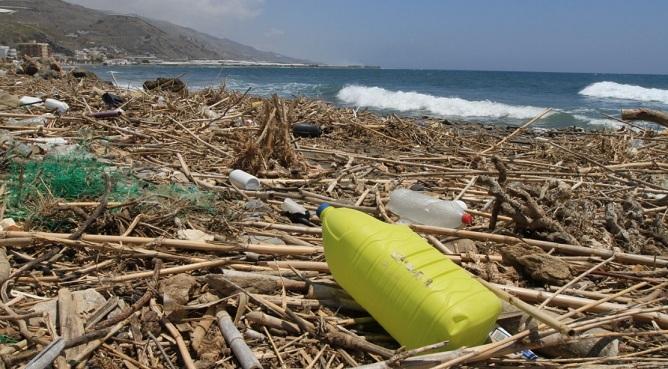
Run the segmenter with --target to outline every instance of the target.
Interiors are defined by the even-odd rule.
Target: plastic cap
[[[323,211],[327,208],[331,206],[329,203],[323,203],[319,205],[316,211],[316,215],[319,217],[320,217]]]
[[[472,215],[468,213],[464,213],[462,216],[461,220],[463,224],[472,224],[473,222],[473,217]]]

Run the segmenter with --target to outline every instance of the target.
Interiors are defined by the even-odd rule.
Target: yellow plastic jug
[[[323,203],[317,213],[321,217],[326,261],[336,282],[345,290],[391,335],[402,345],[412,349],[448,340],[447,349],[483,344],[493,327],[501,308],[500,300],[464,270],[431,246],[407,226],[387,224],[361,212],[345,208],[335,208]]]

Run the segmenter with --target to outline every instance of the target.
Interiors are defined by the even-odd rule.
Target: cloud
[[[91,8],[114,11],[121,13],[132,13],[151,18],[160,19],[176,22],[192,24],[193,20],[204,18],[236,19],[241,20],[253,18],[260,14],[264,5],[264,0],[117,0],[113,1],[103,0],[65,0],[69,2]]]
[[[278,38],[284,35],[286,33],[283,30],[275,28],[270,28],[269,30],[264,33],[265,37],[270,38]]]

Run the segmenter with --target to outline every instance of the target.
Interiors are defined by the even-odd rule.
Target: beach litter
[[[142,92],[115,88],[82,69],[48,80],[14,72],[12,65],[0,66],[3,91],[13,97],[0,113],[0,356],[3,367],[202,368],[269,367],[342,368],[440,367],[653,368],[665,366],[668,353],[668,187],[667,135],[626,124],[616,131],[532,130],[533,120],[519,128],[377,114],[302,98],[263,98],[218,87],[185,94],[185,84],[157,80]],[[18,107],[19,96],[53,96],[68,107],[55,116],[39,106]],[[451,294],[452,308],[418,297]],[[398,207],[394,190],[411,189],[410,201]],[[480,290],[480,301],[471,306],[460,296]],[[305,134],[298,122],[320,129],[320,134]],[[467,282],[448,282],[453,270]],[[341,228],[356,236],[335,238]],[[119,98],[110,103],[101,97],[106,92]],[[354,258],[353,249],[374,259]],[[123,114],[106,114],[122,105]],[[430,202],[453,206],[430,208]]]

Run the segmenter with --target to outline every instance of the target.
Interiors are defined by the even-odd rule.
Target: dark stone
[[[59,73],[51,69],[42,69],[39,74],[42,78],[46,80],[53,79],[58,79],[61,77]]]
[[[559,258],[548,254],[539,247],[525,244],[504,245],[499,250],[502,255],[504,262],[508,263],[534,280],[539,282],[557,285],[561,285],[572,278],[572,273],[568,264]]]
[[[110,107],[116,108],[122,105],[125,101],[123,98],[117,95],[107,92],[106,92],[102,95],[102,99],[105,104]]]
[[[311,123],[301,122],[302,123],[297,123],[293,125],[293,135],[296,137],[307,137],[311,138],[318,137],[322,135],[322,131],[319,126]]]
[[[86,78],[93,79],[97,79],[97,75],[94,73],[85,69],[81,68],[75,68],[69,73],[74,77],[80,79]]]
[[[143,87],[145,90],[150,91],[158,89],[160,90],[169,91],[177,93],[182,91],[186,89],[186,85],[181,79],[175,78],[159,78],[155,80],[148,80],[144,82]]]
[[[419,191],[419,192],[423,191],[427,191],[429,189],[423,184],[418,182],[418,183],[413,184],[410,188],[410,190],[415,191]]]
[[[40,69],[40,67],[39,63],[31,61],[27,62],[22,65],[22,69],[25,74],[28,75],[32,76],[38,73]]]

